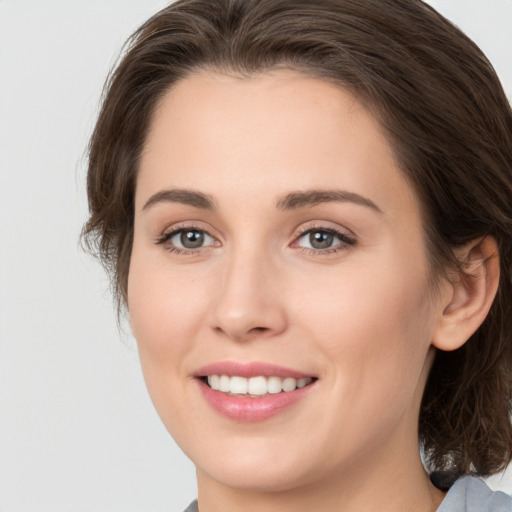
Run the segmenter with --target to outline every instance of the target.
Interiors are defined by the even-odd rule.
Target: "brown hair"
[[[336,83],[352,92],[382,123],[404,173],[418,194],[424,213],[424,227],[434,277],[441,275],[448,266],[459,265],[453,257],[453,248],[482,236],[493,236],[499,246],[501,273],[498,295],[485,322],[461,349],[451,352],[438,352],[424,393],[419,422],[420,439],[430,468],[464,474],[488,475],[504,468],[512,457],[511,397],[512,383],[512,111],[491,65],[475,44],[437,12],[419,0],[178,0],[149,19],[131,38],[126,53],[106,84],[103,106],[90,142],[88,182],[90,218],[83,231],[90,250],[95,250],[110,273],[119,308],[125,305],[133,233],[134,195],[139,158],[155,105],[171,86],[195,70],[206,69],[245,75],[282,65]]]

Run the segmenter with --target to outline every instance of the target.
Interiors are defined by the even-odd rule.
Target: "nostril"
[[[212,311],[211,321],[211,325],[216,335],[225,336],[233,340],[240,341],[282,333],[285,329],[287,324],[284,310],[277,304],[271,303],[267,304],[262,301],[252,304],[247,302],[239,301],[235,304],[231,302],[217,303]]]

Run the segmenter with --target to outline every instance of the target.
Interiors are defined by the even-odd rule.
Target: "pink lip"
[[[265,363],[238,363],[230,361],[225,361],[206,365],[195,372],[195,377],[203,396],[211,407],[216,411],[229,419],[245,423],[262,421],[277,415],[306,396],[315,387],[315,382],[304,387],[290,392],[283,392],[275,394],[269,394],[259,397],[252,398],[250,397],[232,396],[226,393],[211,389],[200,377],[204,377],[208,375],[218,375],[239,376],[247,378],[259,376],[271,377],[270,376],[301,378],[314,377],[292,369]]]
[[[221,361],[203,366],[193,374],[197,377],[202,377],[210,375],[218,375],[239,376],[247,378],[261,376],[269,377],[274,376],[283,378],[287,377],[300,378],[313,377],[313,375],[304,373],[293,369],[267,363],[258,362],[244,363],[240,363],[232,361]]]
[[[278,414],[307,395],[315,385],[314,383],[302,388],[289,392],[283,392],[276,394],[270,394],[255,398],[234,396],[218,391],[212,389],[201,380],[197,379],[201,392],[206,400],[212,408],[229,419],[245,423],[262,421]]]

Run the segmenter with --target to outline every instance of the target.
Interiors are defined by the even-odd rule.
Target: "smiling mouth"
[[[276,376],[258,376],[247,378],[239,376],[215,375],[201,376],[201,380],[213,390],[221,392],[231,396],[254,398],[271,395],[276,395],[282,393],[288,393],[305,387],[311,384],[317,379],[313,377],[307,377],[299,378],[287,377],[283,378]]]

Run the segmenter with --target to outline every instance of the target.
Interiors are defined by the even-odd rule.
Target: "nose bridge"
[[[252,243],[241,243],[234,245],[227,251],[222,272],[222,277],[218,295],[215,297],[213,327],[233,339],[242,340],[257,335],[274,335],[282,332],[286,325],[286,316],[277,292],[279,285],[279,273],[275,259],[269,249],[262,244],[255,244],[253,239]]]

